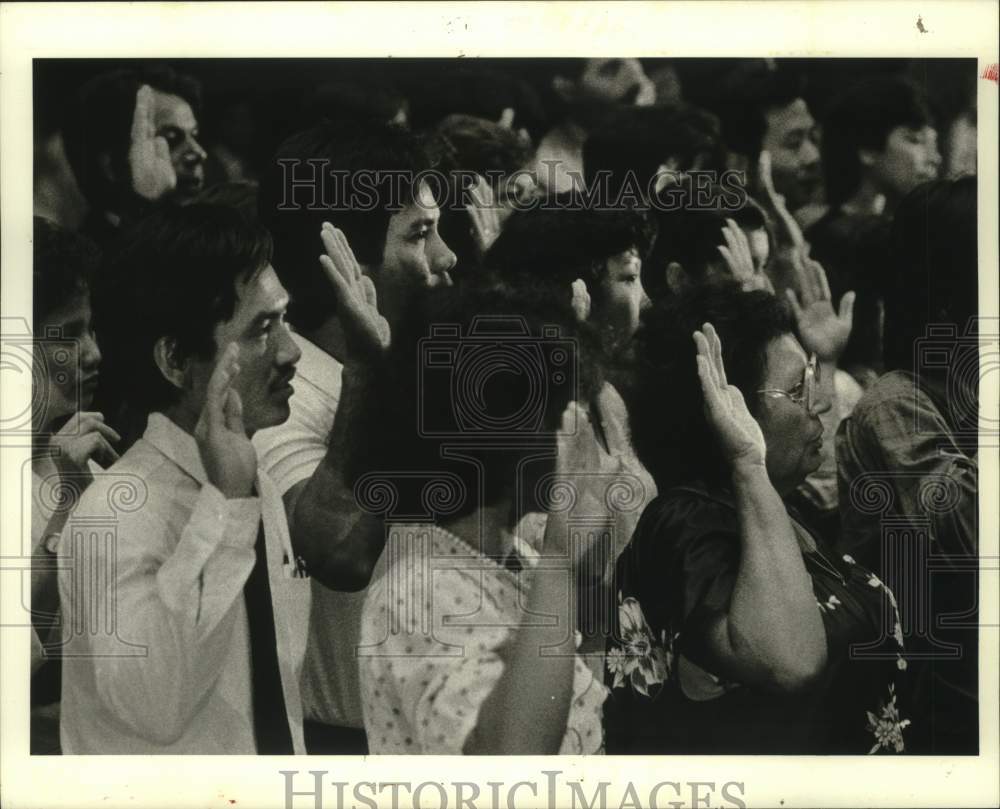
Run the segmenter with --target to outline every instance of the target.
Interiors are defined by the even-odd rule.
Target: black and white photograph
[[[130,42],[19,50],[4,66],[3,239],[3,779],[12,807],[80,805],[69,793],[52,800],[12,773],[16,737],[18,767],[80,779],[85,805],[337,807],[632,807],[892,805],[991,806],[998,796],[997,452],[1000,447],[996,112],[995,4],[964,3],[969,26],[946,25],[945,4],[880,4],[910,26],[884,53],[791,40],[748,46],[729,24],[713,48],[703,27],[672,31],[654,48],[644,30],[669,5],[613,4],[358,4],[287,12],[331,21],[330,47],[230,50],[182,42],[191,3],[131,9],[161,40]],[[206,22],[240,42],[255,5],[206,4]],[[526,48],[482,47],[491,26],[514,33],[534,14],[549,33]],[[749,3],[760,17],[779,18],[836,4]],[[392,45],[407,32],[438,32],[424,54]],[[707,27],[732,3],[689,3]],[[369,18],[386,45],[353,41]],[[4,43],[25,4],[4,4]],[[256,36],[282,11],[262,3]],[[576,15],[561,47],[560,11]]]

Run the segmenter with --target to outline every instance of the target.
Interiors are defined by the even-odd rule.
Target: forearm
[[[760,678],[778,687],[792,686],[813,676],[825,662],[826,653],[825,632],[812,587],[791,522],[781,498],[771,484],[763,466],[736,467],[733,476],[741,539],[741,559],[722,638],[727,650],[751,678]]]
[[[344,368],[342,393],[324,457],[310,478],[287,492],[285,498],[292,540],[297,554],[304,558],[313,576],[330,589],[351,591],[365,588],[383,548],[385,539],[383,520],[360,510],[346,476],[346,462],[353,450],[352,443],[365,430],[364,401],[369,372],[355,366]]]
[[[483,703],[477,723],[464,748],[466,754],[555,754],[559,752],[565,732],[573,690],[575,651],[571,606],[571,571],[562,569],[527,572],[533,581],[526,608],[529,614],[510,645],[503,674],[487,700]],[[555,626],[532,626],[530,622],[541,620],[540,616],[558,616]]]

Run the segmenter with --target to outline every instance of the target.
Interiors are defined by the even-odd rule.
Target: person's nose
[[[199,142],[193,135],[189,135],[186,139],[181,159],[185,165],[194,166],[203,163],[207,158],[207,153],[203,148]]]
[[[91,331],[83,338],[81,349],[81,364],[84,369],[95,369],[101,364],[102,356],[95,333]]]
[[[437,275],[442,275],[448,273],[453,270],[457,263],[457,256],[442,239],[439,234],[435,234],[435,237],[430,246],[431,250],[430,261],[429,261],[431,272]]]
[[[301,357],[301,350],[293,338],[287,325],[283,325],[281,329],[280,342],[276,352],[275,359],[277,365],[281,367],[295,366]]]
[[[810,138],[806,138],[801,153],[802,165],[809,167],[818,166],[821,156],[820,151],[816,143]]]

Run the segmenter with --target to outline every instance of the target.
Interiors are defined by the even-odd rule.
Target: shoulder
[[[911,374],[901,371],[892,371],[881,376],[866,389],[856,404],[852,416],[855,424],[863,425],[877,419],[886,412],[903,413],[912,412],[917,409],[935,408],[932,401],[920,388]]]
[[[660,494],[647,506],[636,528],[633,544],[639,546],[653,543],[664,544],[673,549],[679,550],[706,535],[737,534],[738,526],[736,511],[723,497],[697,487],[675,487]]]

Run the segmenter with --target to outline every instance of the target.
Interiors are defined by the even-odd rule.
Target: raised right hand
[[[165,138],[156,136],[153,114],[153,90],[147,85],[143,85],[137,92],[131,130],[131,139],[128,157],[133,189],[138,195],[149,201],[156,201],[176,187],[177,180],[170,156],[169,147]]]
[[[326,254],[320,257],[320,262],[337,296],[338,308],[337,312],[347,341],[347,349],[353,358],[361,360],[384,355],[390,344],[390,326],[378,310],[376,290],[371,279],[364,275],[344,233],[326,221],[321,228],[321,238]]]
[[[206,399],[194,432],[208,480],[228,499],[251,497],[257,470],[256,453],[243,424],[241,399],[231,383],[239,372],[239,345],[231,342],[224,350],[213,371],[207,389]]]
[[[728,384],[721,352],[721,342],[713,326],[707,322],[700,331],[693,333],[697,349],[696,363],[705,403],[705,413],[708,422],[715,434],[723,454],[733,467],[740,465],[764,465],[766,446],[760,427],[747,408],[742,393],[735,386]]]

